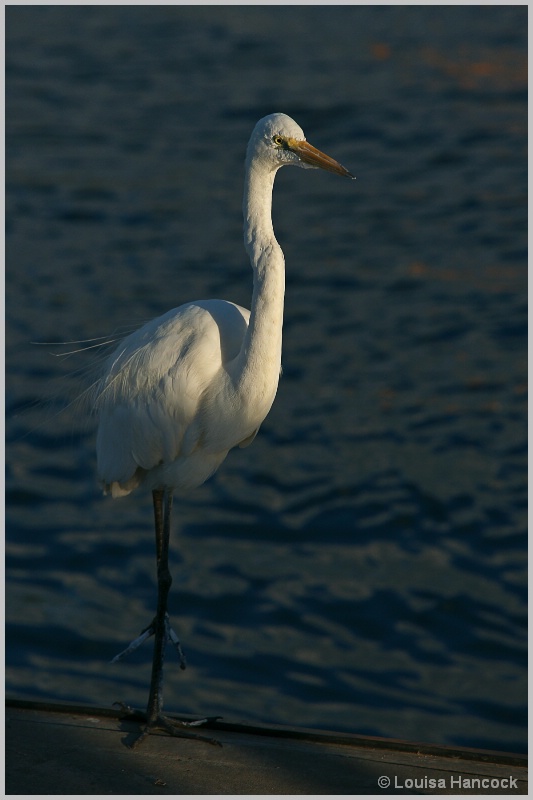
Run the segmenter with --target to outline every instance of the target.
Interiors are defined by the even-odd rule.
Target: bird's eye
[[[273,135],[272,140],[276,146],[281,147],[285,146],[285,142],[283,138],[279,135]]]

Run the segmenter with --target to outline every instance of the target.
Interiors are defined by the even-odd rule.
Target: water
[[[95,351],[57,358],[60,348],[30,344],[118,335],[186,300],[219,296],[249,306],[252,282],[241,235],[242,167],[246,142],[256,119],[278,109],[295,117],[312,141],[357,175],[356,183],[326,173],[284,169],[276,181],[273,222],[288,263],[283,373],[277,400],[252,447],[232,453],[213,480],[177,503],[177,530],[172,543],[172,616],[190,663],[184,674],[169,653],[166,702],[170,710],[517,751],[525,748],[526,661],[526,75],[527,7],[308,7],[201,7],[11,6],[7,15],[7,610],[7,691],[10,696],[110,704],[116,700],[145,704],[150,666],[150,646],[118,666],[107,663],[152,618],[155,601],[152,513],[147,493],[114,502],[101,496],[95,478],[94,421],[71,400],[89,384]]]

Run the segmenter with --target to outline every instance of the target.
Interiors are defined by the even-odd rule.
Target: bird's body
[[[275,399],[280,374],[285,272],[284,257],[273,231],[271,213],[273,184],[277,170],[286,163],[306,168],[320,168],[353,178],[345,168],[307,143],[300,127],[285,114],[273,114],[257,122],[247,149],[243,210],[245,246],[255,275],[250,311],[225,300],[204,300],[183,305],[148,323],[122,341],[108,361],[104,375],[97,384],[95,402],[99,418],[97,441],[98,472],[105,489],[115,497],[126,495],[142,484],[153,491],[156,520],[159,595],[158,613],[147,633],[156,633],[151,691],[147,714],[147,732],[161,723],[162,656],[167,640],[175,635],[168,625],[165,602],[171,578],[164,563],[168,544],[172,493],[196,488],[215,472],[231,448],[251,443]],[[168,585],[163,603],[161,591],[165,580]],[[166,500],[166,512],[162,512],[163,496]]]
[[[115,497],[128,494],[142,482],[150,489],[171,487],[175,490],[188,490],[197,487],[213,474],[232,447],[250,442],[273,402],[277,380],[264,387],[263,402],[246,394],[239,383],[240,367],[238,358],[248,326],[250,312],[232,303],[220,300],[206,300],[186,304],[159,317],[125,339],[111,361],[100,399],[100,421],[98,433],[99,471],[108,491]]]

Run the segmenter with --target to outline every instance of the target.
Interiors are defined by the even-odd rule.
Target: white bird
[[[273,403],[280,377],[284,294],[284,257],[273,231],[271,212],[274,179],[278,169],[285,165],[322,169],[353,178],[343,166],[308,143],[301,128],[288,115],[277,113],[262,118],[255,126],[247,148],[243,207],[245,247],[253,270],[253,291],[250,311],[228,301],[212,299],[186,303],[149,322],[123,340],[110,357],[95,392],[95,405],[99,418],[97,438],[98,474],[106,492],[115,498],[127,495],[141,485],[152,490],[155,516],[158,593],[157,613],[153,621],[117,659],[130,652],[151,635],[155,635],[150,693],[145,717],[146,725],[136,744],[157,727],[175,735],[195,736],[184,729],[210,720],[185,723],[162,715],[163,656],[166,645],[170,640],[180,652],[182,668],[185,664],[177,636],[170,627],[167,611],[167,599],[172,579],[167,565],[173,492],[197,488],[215,472],[232,447],[250,445]]]

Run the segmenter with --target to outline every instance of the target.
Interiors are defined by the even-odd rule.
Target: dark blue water
[[[273,222],[288,263],[283,377],[275,404],[252,448],[233,452],[213,480],[176,504],[171,611],[190,663],[184,674],[169,653],[166,700],[170,710],[517,751],[525,749],[526,660],[526,103],[527,7],[415,7],[196,7],[7,7],[7,496],[7,691],[10,696],[110,704],[116,700],[145,704],[151,655],[148,645],[118,666],[107,662],[151,620],[156,600],[150,495],[140,492],[118,502],[101,496],[95,479],[94,420],[74,399],[89,385],[99,351],[31,344],[117,336],[186,300],[219,296],[249,306],[252,276],[242,247],[241,197],[245,146],[256,119],[275,110],[296,118],[310,141],[342,162],[358,177],[355,183],[325,173],[283,169],[276,182]]]

